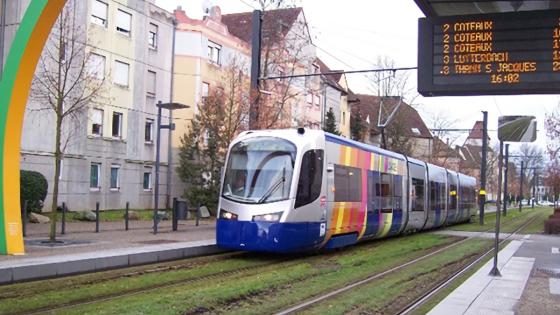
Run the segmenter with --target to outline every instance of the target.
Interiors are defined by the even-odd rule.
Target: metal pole
[[[492,269],[488,275],[495,276],[501,276],[500,272],[497,267],[498,259],[499,240],[500,220],[500,198],[502,183],[503,146],[503,142],[500,140],[500,151],[498,159],[498,166],[499,170],[498,175],[498,193],[497,191],[498,196],[496,199],[496,222],[495,233],[494,260],[494,264]]]
[[[509,144],[505,144],[505,170],[504,187],[503,192],[504,190],[503,205],[503,212],[504,218],[507,214],[507,206],[509,202],[508,189],[507,184],[508,186],[508,173],[509,167],[508,169],[509,157]]]
[[[96,223],[95,232],[98,233],[99,231],[99,210],[100,206],[99,202],[96,202],[96,211],[95,209],[96,217]]]
[[[169,208],[169,204],[171,196],[171,182],[173,163],[172,137],[172,133],[170,131],[168,134],[168,153],[166,187],[166,208]],[[173,28],[172,41],[171,64],[171,76],[170,89],[169,102],[173,102],[174,84],[174,76],[175,62],[174,58],[176,49],[176,45],[175,43],[176,37],[177,21],[173,16]],[[173,120],[173,111],[169,111],[169,124],[171,124]]]
[[[254,10],[252,16],[252,40],[251,63],[250,93],[251,99],[249,122],[249,129],[258,129],[259,123],[258,124],[259,116],[259,101],[258,97],[259,91],[259,82],[261,63],[260,65],[261,53],[261,34],[262,12],[259,10]]]
[[[487,137],[488,139],[487,130],[488,111],[483,111],[483,137],[482,142],[483,146],[482,146],[481,169],[480,177],[481,183],[480,182],[479,201],[479,219],[480,225],[484,225],[484,211],[486,191],[486,184],[487,150]]]
[[[524,170],[524,163],[525,162],[521,161],[521,168],[520,181],[519,202],[519,212],[523,211],[522,210],[523,191]]]
[[[7,5],[7,0],[2,0],[1,4],[0,21],[0,80],[2,79],[4,67],[4,58],[5,38],[5,28],[6,22],[5,24]]]
[[[27,210],[28,201],[26,200],[24,200],[21,217],[22,219],[22,228],[24,238],[26,236]]]
[[[125,211],[125,230],[128,231],[129,229],[129,202],[126,202]]]
[[[200,206],[201,208],[200,202],[197,206],[196,217],[196,226],[199,226],[200,210]]]
[[[66,204],[64,201],[62,204],[62,211],[61,228],[61,234],[63,235],[65,234],[66,216]]]
[[[536,189],[537,173],[537,169],[536,167],[532,170],[534,170],[533,183],[532,203],[532,209],[534,209],[535,203],[535,193]]]
[[[173,198],[172,209],[172,229],[173,231],[177,231],[178,223],[178,217],[177,202],[177,198]]]
[[[153,219],[153,233],[157,235],[158,213],[158,209],[159,187],[159,177],[160,155],[160,151],[161,129],[161,118],[162,112],[161,101],[159,101],[158,104],[157,127],[156,149],[155,176],[154,202]]]

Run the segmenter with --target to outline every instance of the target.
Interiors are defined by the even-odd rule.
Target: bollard
[[[61,234],[64,235],[65,233],[66,215],[66,205],[64,201],[62,204],[62,210],[61,227]]]
[[[96,211],[95,209],[96,217],[96,225],[95,232],[98,233],[99,231],[99,202],[96,202]]]
[[[129,229],[129,202],[126,202],[125,211],[125,230],[128,231]]]
[[[27,212],[27,207],[28,201],[26,200],[24,200],[21,217],[22,221],[22,229],[23,235],[25,238],[26,234],[26,230]]]
[[[197,206],[196,217],[196,226],[199,226],[200,210],[200,202]]]
[[[175,197],[172,202],[172,229],[173,231],[177,231],[178,227],[178,218],[177,213],[178,215],[177,202],[177,198]]]

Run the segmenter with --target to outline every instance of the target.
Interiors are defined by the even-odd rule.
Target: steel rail
[[[253,272],[257,269],[265,269],[275,265],[284,265],[288,266],[301,262],[297,259],[291,258],[287,258],[282,260],[255,265],[227,271],[218,272],[203,276],[193,278],[174,280],[159,284],[156,284],[146,288],[141,288],[126,290],[119,292],[113,292],[109,295],[102,295],[98,297],[88,298],[77,301],[69,302],[52,306],[47,306],[32,310],[26,310],[9,313],[10,315],[31,314],[39,314],[50,313],[71,308],[105,302],[150,292],[157,290],[169,288],[182,285],[204,281],[213,280],[223,277],[230,277],[234,275],[241,274],[248,271]]]
[[[435,295],[445,288],[459,277],[466,273],[469,270],[494,251],[494,247],[493,247],[487,251],[463,268],[459,270],[455,273],[445,279],[439,284],[424,294],[417,298],[399,311],[395,314],[409,314],[420,306],[425,303]],[[499,242],[500,246],[505,242],[511,237],[516,234],[534,221],[539,215],[535,214],[527,221]]]
[[[434,255],[451,248],[459,245],[467,241],[478,237],[483,234],[493,230],[493,227],[489,229],[478,233],[472,236],[466,238],[458,242],[449,245],[405,263],[359,281],[352,283],[341,288],[319,296],[276,313],[274,315],[284,315],[289,314],[303,310],[317,303],[355,288],[370,282],[386,275],[394,272],[421,261]],[[509,235],[508,238],[526,225],[526,224],[531,223],[526,221],[524,225]],[[534,215],[530,220],[531,222],[535,219],[537,215]],[[493,249],[493,246],[490,251],[490,253]]]

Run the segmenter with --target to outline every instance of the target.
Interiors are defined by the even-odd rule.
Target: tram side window
[[[424,211],[424,179],[412,178],[413,193],[412,208],[411,206],[412,211]]]
[[[296,208],[309,204],[318,198],[321,192],[323,168],[323,150],[309,150],[304,155],[302,159],[301,170],[299,178],[297,193],[295,204]]]
[[[437,193],[436,182],[432,181],[430,181],[430,210],[434,210],[438,207],[437,202]]]
[[[447,197],[446,194],[445,185],[444,183],[437,183],[439,187],[439,194],[438,198],[440,209],[444,210],[446,201]]]
[[[393,207],[393,177],[391,174],[381,173],[380,193],[381,201],[381,208],[382,212],[390,212]]]
[[[335,165],[335,179],[334,177],[335,185],[335,202],[356,202],[361,201],[361,183],[362,185],[361,169],[352,167],[348,167],[337,165]]]

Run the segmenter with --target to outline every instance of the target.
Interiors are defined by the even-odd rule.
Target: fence
[[[188,203],[186,200],[180,200],[177,198],[173,198],[173,203],[171,211],[172,231],[178,231],[179,223],[178,225],[179,220],[184,220],[188,218],[187,212],[189,212]],[[66,202],[62,202],[60,221],[60,234],[63,235],[67,234],[66,228],[68,213],[68,206]],[[27,213],[28,201],[24,200],[22,204],[21,212],[23,236],[27,236],[28,218],[29,220]],[[124,210],[123,220],[124,222],[124,230],[129,232],[130,226],[130,203],[126,202]],[[100,203],[96,202],[94,213],[95,213],[95,233],[99,233],[101,231],[100,226],[101,225],[100,218],[101,211],[100,210]],[[198,204],[194,211],[195,215],[195,226],[199,226],[199,222],[202,216],[201,210],[202,206]],[[152,216],[155,224],[158,224],[162,219],[160,213],[154,214],[155,218]]]

